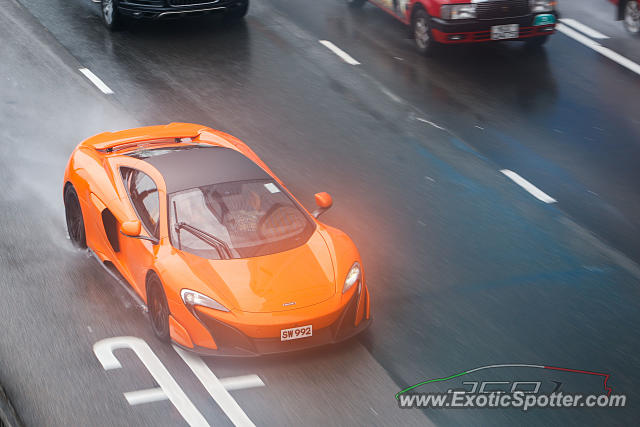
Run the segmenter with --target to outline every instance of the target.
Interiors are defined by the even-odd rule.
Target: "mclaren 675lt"
[[[328,193],[315,194],[317,209],[309,213],[247,145],[228,134],[195,124],[173,123],[165,126],[153,126],[96,135],[82,142],[72,153],[65,172],[63,194],[68,232],[71,240],[76,246],[90,249],[104,265],[126,281],[147,305],[152,328],[157,337],[199,353],[215,355],[256,355],[296,350],[342,341],[364,330],[371,321],[370,298],[359,253],[351,239],[344,233],[318,221],[317,217],[333,204]]]

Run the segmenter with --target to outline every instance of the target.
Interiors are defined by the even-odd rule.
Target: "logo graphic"
[[[611,394],[612,390],[607,384],[610,374],[573,369],[541,365],[521,364],[499,364],[497,365],[488,365],[455,374],[448,377],[431,379],[423,381],[398,392],[395,396],[398,400],[400,395],[414,390],[419,387],[432,383],[443,382],[484,370],[499,368],[533,368],[556,371],[560,371],[578,374],[590,375],[595,376],[599,376],[603,378],[603,386],[608,396]],[[558,390],[561,383],[556,382],[556,387],[553,392]],[[524,382],[513,382],[514,386],[520,384],[524,384]],[[511,392],[517,391],[514,388]],[[471,392],[476,392],[475,388]]]
[[[498,364],[483,366],[444,377],[425,380],[398,392],[395,396],[401,409],[417,408],[426,409],[455,409],[510,408],[519,409],[525,412],[534,408],[590,408],[625,407],[627,400],[626,394],[612,394],[612,388],[607,385],[611,374],[598,372],[544,365],[522,364]],[[416,389],[430,384],[428,392],[420,392]],[[526,375],[528,379],[513,379],[519,377]],[[591,389],[590,395],[584,392]]]

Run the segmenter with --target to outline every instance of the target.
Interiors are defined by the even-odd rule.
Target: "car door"
[[[132,285],[140,295],[144,297],[146,293],[145,284],[147,272],[152,268],[159,249],[160,231],[160,199],[157,184],[149,175],[142,171],[133,167],[121,166],[119,170],[128,198],[137,218],[141,223],[141,234],[139,238],[120,235],[120,251],[117,255],[119,262],[130,274],[132,281]]]

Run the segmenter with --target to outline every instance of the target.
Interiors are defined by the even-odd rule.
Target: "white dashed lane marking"
[[[124,395],[128,403],[133,406],[146,403],[150,403],[169,399],[167,395],[162,388],[152,388],[154,389],[136,390],[138,391],[125,392]]]
[[[326,40],[319,40],[319,42],[330,50],[335,54],[341,58],[342,60],[351,65],[358,65],[361,64],[347,53],[338,47],[330,41]]]
[[[548,195],[531,183],[516,173],[510,170],[504,169],[500,171],[509,178],[528,192],[539,200],[547,204],[556,203],[556,200]]]
[[[105,83],[90,70],[86,68],[82,68],[78,70],[88,79],[100,90],[105,94],[109,95],[114,93]]]
[[[253,374],[254,375],[248,375],[233,377],[221,378],[220,381],[226,390],[229,391],[249,388],[260,387],[265,385],[263,381],[257,375]]]
[[[428,124],[436,128],[441,130],[446,131],[446,128],[443,127],[433,122],[426,119],[419,117],[414,118],[418,121]]]

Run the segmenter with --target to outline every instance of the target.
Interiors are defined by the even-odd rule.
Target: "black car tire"
[[[352,8],[359,8],[363,6],[369,0],[345,0],[348,6]]]
[[[547,43],[550,37],[549,35],[544,35],[546,36],[537,36],[526,39],[525,44],[526,47],[529,48],[534,49],[542,47],[543,45]]]
[[[411,25],[412,34],[418,51],[426,56],[432,56],[437,48],[437,43],[433,38],[431,28],[431,18],[423,8],[419,8],[412,14]]]
[[[249,8],[249,0],[247,0],[243,5],[235,7],[226,13],[225,18],[230,21],[238,21],[243,19],[247,15]]]
[[[115,31],[121,29],[123,25],[123,18],[119,11],[118,0],[101,0],[100,5],[100,9],[102,20],[105,26],[111,31]]]
[[[82,212],[78,196],[74,187],[70,183],[65,187],[64,196],[65,214],[68,234],[70,239],[74,246],[83,249],[87,247],[86,242],[86,234]]]
[[[169,318],[170,312],[164,290],[161,282],[157,275],[150,273],[147,283],[147,302],[149,317],[153,331],[157,338],[164,342],[170,342],[170,335]]]

